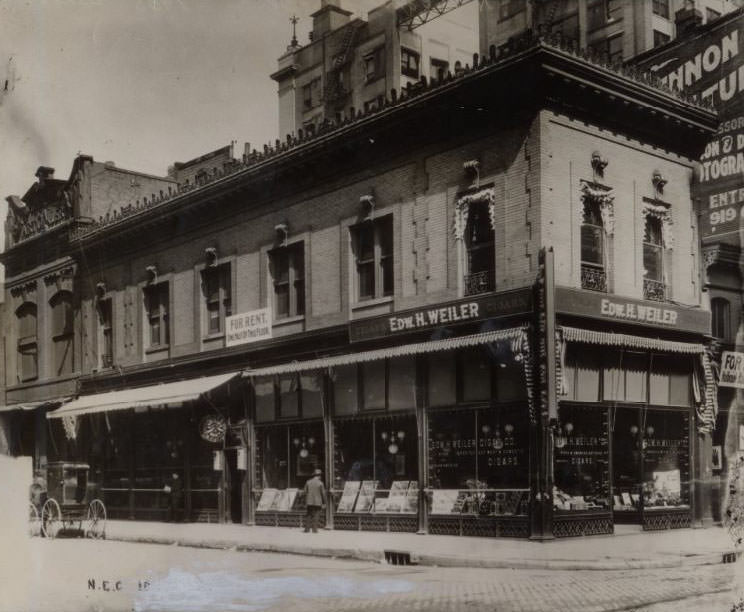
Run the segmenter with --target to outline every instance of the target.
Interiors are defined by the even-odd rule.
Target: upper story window
[[[611,38],[603,39],[589,45],[590,49],[600,56],[605,56],[608,62],[612,64],[616,64],[622,62],[623,58],[623,49],[622,34],[611,37]]]
[[[465,291],[466,295],[470,295],[492,291],[495,287],[495,236],[490,217],[490,204],[488,200],[483,199],[470,203],[465,231],[466,264]]]
[[[274,290],[274,311],[276,319],[305,315],[305,276],[304,243],[299,242],[275,250],[270,253],[270,259]]]
[[[321,80],[319,77],[314,79],[309,83],[303,87],[303,106],[306,111],[319,105],[321,100],[321,86],[320,88]]]
[[[60,376],[72,373],[73,369],[73,318],[72,293],[64,291],[56,294],[50,302],[52,317],[52,337],[54,349],[54,375]]]
[[[430,78],[435,79],[438,81],[443,81],[447,74],[449,68],[449,64],[447,61],[434,58],[430,58]]]
[[[384,47],[382,46],[366,54],[363,58],[365,81],[368,82],[372,81],[384,75]]]
[[[38,376],[38,355],[37,332],[37,308],[35,304],[26,302],[17,309],[16,314],[18,325],[18,334],[17,351],[18,355],[17,374],[18,381],[22,382],[36,379]]]
[[[725,341],[730,341],[731,337],[731,328],[730,305],[729,301],[724,298],[717,297],[711,300],[712,322],[712,335],[717,338],[721,339]]]
[[[417,78],[419,77],[419,54],[409,49],[401,48],[401,74],[408,77]]]
[[[657,15],[664,18],[669,19],[670,11],[669,0],[652,0],[652,10],[653,14]]]
[[[643,242],[644,289],[644,298],[663,301],[665,292],[663,268],[663,255],[662,222],[660,218],[647,213],[645,220]]]
[[[669,35],[659,31],[655,30],[653,32],[654,42],[653,40],[654,47],[660,46],[667,43],[672,39]]]
[[[582,288],[599,291],[607,291],[607,279],[605,263],[605,231],[599,201],[589,198],[585,198],[583,216],[581,228],[581,282]]]
[[[162,282],[154,285],[148,286],[143,290],[149,335],[149,346],[154,347],[167,346],[169,343],[169,286],[167,282]]]
[[[393,279],[393,215],[387,215],[377,219],[366,221],[361,224],[351,228],[354,253],[356,261],[357,285],[357,300],[361,301],[393,295],[394,288]]]
[[[721,17],[721,13],[711,8],[707,7],[706,10],[706,23],[709,23],[718,19]]]
[[[111,298],[99,299],[97,306],[99,330],[99,345],[100,367],[108,368],[113,366],[113,307]]]
[[[207,331],[208,335],[224,333],[225,327],[225,318],[232,315],[230,264],[223,264],[208,268],[203,271],[203,281],[207,320]]]
[[[526,4],[525,0],[500,0],[499,5],[499,20],[506,20],[522,12],[526,9]]]

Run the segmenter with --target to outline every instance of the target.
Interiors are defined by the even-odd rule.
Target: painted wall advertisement
[[[718,27],[706,28],[697,35],[683,40],[639,64],[661,78],[669,87],[713,101],[720,113],[721,123],[717,136],[708,144],[697,168],[693,192],[699,206],[701,235],[703,239],[738,244],[741,211],[744,200],[744,47],[744,16],[738,12],[730,17],[722,19]]]

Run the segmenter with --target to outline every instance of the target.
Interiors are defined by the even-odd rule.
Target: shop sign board
[[[720,373],[719,386],[724,387],[730,387],[744,389],[744,353],[731,351],[723,351],[721,359],[721,369]]]
[[[270,307],[247,312],[226,317],[226,346],[233,346],[272,338],[272,320]]]
[[[612,321],[701,333],[710,333],[710,312],[701,309],[679,306],[667,303],[648,301],[622,297],[598,292],[556,287],[556,312],[564,314],[584,316],[607,321]]]
[[[721,123],[715,138],[708,144],[697,168],[693,194],[700,206],[700,232],[703,239],[738,242],[744,182],[744,15],[739,11],[720,20],[718,24],[657,52],[638,65],[659,77],[668,87],[712,101],[720,113]]]
[[[442,304],[413,309],[351,322],[349,326],[350,341],[355,342],[377,338],[389,337],[431,328],[444,327],[464,323],[531,312],[532,308],[532,290],[527,288],[481,297],[475,297]]]

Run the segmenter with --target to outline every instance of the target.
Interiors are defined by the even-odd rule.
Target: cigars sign
[[[604,320],[658,327],[701,333],[710,333],[710,313],[702,309],[634,299],[562,287],[556,287],[556,311],[561,314],[585,316]]]
[[[349,334],[351,342],[391,336],[444,326],[449,326],[493,318],[532,312],[532,293],[530,289],[521,289],[480,298],[469,299],[417,309],[403,311],[379,317],[375,317],[351,322],[349,328]]]

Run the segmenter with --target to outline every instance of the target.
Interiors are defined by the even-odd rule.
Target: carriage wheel
[[[41,519],[41,529],[45,537],[52,539],[56,537],[63,524],[62,515],[60,507],[56,500],[51,498],[47,500],[42,508]]]
[[[88,537],[96,538],[97,539],[105,537],[106,511],[102,501],[98,499],[94,499],[90,503],[88,507],[86,522],[86,528],[85,532]]]
[[[34,503],[29,503],[29,535],[32,537],[39,534],[40,528],[39,522],[40,518],[38,510]]]

